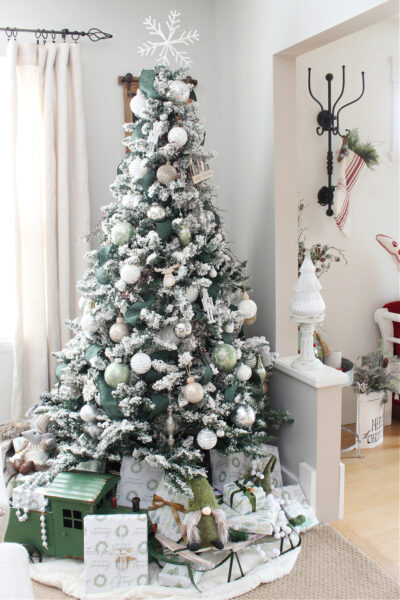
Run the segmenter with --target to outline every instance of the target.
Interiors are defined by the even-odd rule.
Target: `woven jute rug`
[[[291,573],[281,579],[260,586],[253,591],[239,597],[242,600],[400,600],[400,586],[378,565],[329,525],[319,525],[304,535],[302,551]],[[58,590],[33,582],[35,600],[60,600],[73,598]]]

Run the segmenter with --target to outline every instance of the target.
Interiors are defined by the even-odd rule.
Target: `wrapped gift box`
[[[84,518],[84,572],[86,593],[106,592],[128,586],[146,585],[148,581],[148,555],[147,540],[148,532],[147,515],[142,513],[131,514],[97,515],[89,515]]]
[[[132,498],[136,497],[140,497],[140,508],[143,509],[151,505],[153,496],[164,472],[159,468],[150,466],[144,461],[139,461],[130,456],[125,456],[122,460],[120,474],[120,480],[117,487],[117,503],[121,506],[132,507]]]
[[[46,490],[45,488],[37,488],[33,490],[24,488],[22,486],[18,486],[12,490],[12,507],[17,508],[23,508],[27,503],[29,510],[40,510],[46,507],[48,501],[44,494],[45,494]]]
[[[178,541],[182,536],[178,522],[182,522],[184,518],[188,502],[188,498],[183,495],[172,494],[169,490],[163,477],[156,490],[153,499],[153,506],[158,506],[158,508],[149,511],[149,518],[152,523],[157,525],[157,532],[168,537],[174,541]]]
[[[159,584],[163,586],[195,589],[190,580],[188,569],[186,566],[180,565],[166,564],[159,574]],[[201,578],[202,574],[201,572],[192,570],[194,583],[197,585]]]
[[[273,491],[275,494],[284,501],[283,506],[282,506],[289,518],[294,518],[301,514],[305,516],[305,520],[299,527],[301,531],[306,531],[318,524],[318,520],[310,504],[306,498],[300,484],[295,484],[281,487]]]
[[[250,473],[252,469],[252,458],[242,453],[234,453],[230,455],[224,455],[213,449],[210,453],[212,470],[212,481],[214,486],[218,489],[222,490],[224,484],[232,482],[242,478]],[[263,445],[261,447],[265,455],[263,458],[257,459],[257,470],[263,470],[273,454],[276,458],[276,462],[271,475],[271,481],[275,488],[283,486],[279,456],[279,452],[277,446]]]
[[[234,482],[225,484],[223,488],[223,501],[240,514],[247,514],[262,509],[265,503],[266,495],[264,491],[261,487],[257,487],[251,484],[251,482],[246,483],[242,480],[239,480],[238,483]]]
[[[248,533],[252,533],[268,535],[272,535],[278,514],[280,510],[280,500],[270,494],[266,498],[264,508],[251,513],[242,515],[223,502],[221,506],[226,516],[229,527],[237,531],[244,531]]]

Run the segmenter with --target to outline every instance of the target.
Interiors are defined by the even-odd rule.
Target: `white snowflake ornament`
[[[197,30],[185,30],[181,33],[178,32],[181,26],[180,12],[174,10],[170,10],[165,24],[167,33],[164,33],[160,22],[158,22],[150,16],[145,19],[143,23],[151,36],[159,37],[159,41],[153,41],[149,40],[137,48],[140,56],[154,56],[157,51],[159,55],[157,60],[157,64],[170,65],[170,58],[182,67],[189,67],[192,63],[187,51],[182,48],[199,40],[199,34]]]

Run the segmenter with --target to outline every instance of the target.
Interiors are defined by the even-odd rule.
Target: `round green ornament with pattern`
[[[237,362],[237,355],[236,350],[233,346],[229,344],[221,343],[215,347],[212,353],[212,360],[219,370],[226,371],[231,371]]]

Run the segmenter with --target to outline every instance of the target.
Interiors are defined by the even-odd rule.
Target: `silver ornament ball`
[[[176,101],[185,102],[189,99],[190,94],[190,90],[188,85],[184,82],[179,80],[175,80],[170,83],[169,88],[168,94],[169,98]]]
[[[195,381],[193,377],[189,377],[187,380],[187,385],[184,386],[183,390],[183,394],[186,400],[190,403],[194,404],[199,402],[203,399],[204,395],[204,389],[201,384]]]
[[[163,185],[167,185],[174,181],[178,178],[178,173],[176,169],[168,162],[166,164],[161,166],[157,169],[156,176],[158,181]]]
[[[205,450],[209,450],[215,447],[217,443],[218,438],[214,431],[209,429],[205,428],[198,433],[197,438],[197,443],[199,447]]]
[[[110,327],[109,332],[109,336],[111,340],[117,343],[121,342],[121,340],[129,334],[129,329],[122,317],[117,317],[116,322]]]
[[[242,405],[237,406],[236,412],[234,418],[235,424],[240,427],[251,427],[255,421],[256,417],[255,412],[253,408],[247,405]]]
[[[89,423],[95,421],[97,416],[97,409],[92,406],[88,404],[85,404],[80,410],[80,418],[84,421]]]
[[[188,321],[183,321],[174,326],[174,332],[177,337],[181,339],[183,339],[191,335],[192,331],[192,326],[190,322]]]
[[[147,212],[147,217],[151,220],[156,222],[160,222],[164,220],[165,218],[166,212],[164,208],[159,204],[157,203],[153,203],[149,208]]]

